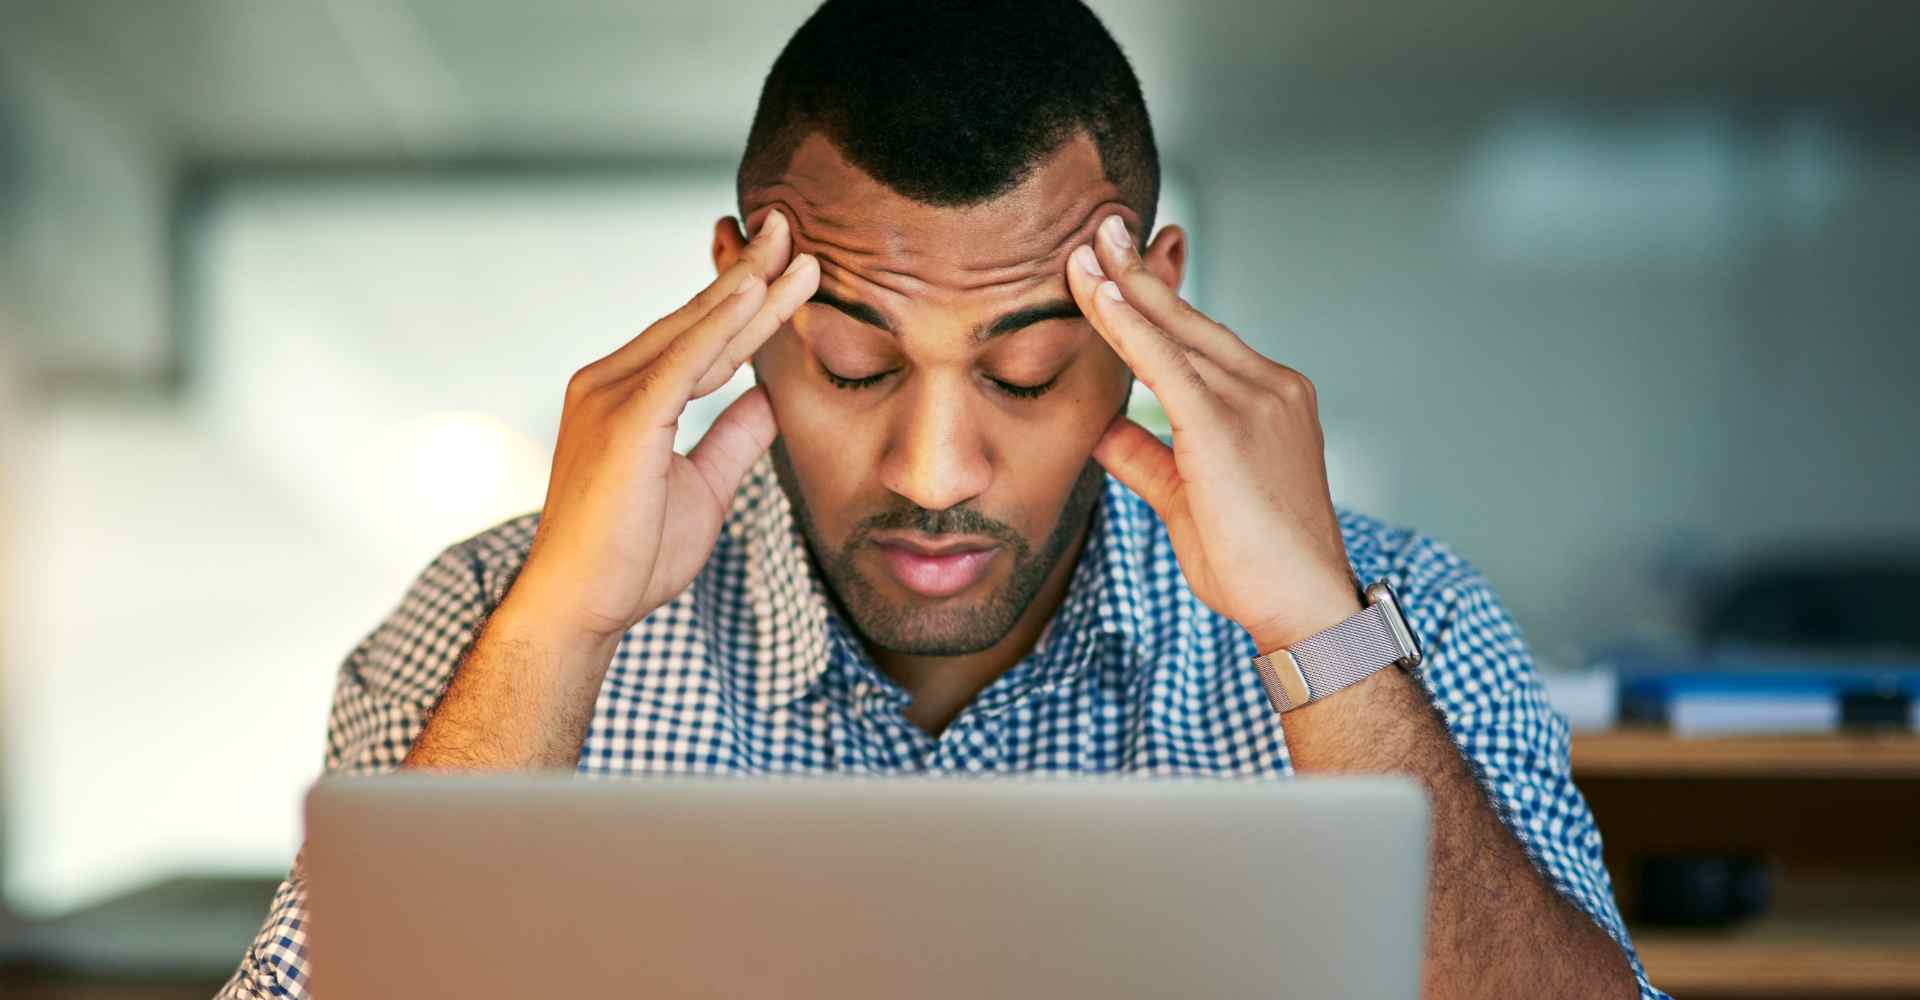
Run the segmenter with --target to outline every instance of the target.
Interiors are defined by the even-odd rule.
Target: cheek
[[[1095,446],[1120,406],[1126,389],[1123,375],[1118,381],[1108,376],[1059,390],[1072,393],[1059,401],[1044,421],[1007,427],[999,452],[1005,456],[996,475],[1004,492],[1029,516],[1022,530],[1036,547],[1052,531]]]
[[[807,357],[791,331],[783,331],[770,338],[754,358],[755,379],[765,388],[780,436],[816,530],[830,543],[837,544],[850,531],[849,515],[870,471],[871,461],[862,457],[869,447],[861,440],[871,422],[846,419],[846,411],[822,393],[839,392],[809,373]]]
[[[1048,417],[1049,426],[1033,436],[1075,452],[1086,459],[1112,419],[1123,410],[1132,384],[1128,371],[1119,358],[1103,345],[1096,345],[1078,361],[1071,384],[1060,386],[1060,396]]]

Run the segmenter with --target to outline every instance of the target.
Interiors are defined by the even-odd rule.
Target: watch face
[[[1367,587],[1367,596],[1370,604],[1382,604],[1385,617],[1403,654],[1400,665],[1408,670],[1420,665],[1424,657],[1418,636],[1406,619],[1396,593],[1387,579],[1383,578]]]

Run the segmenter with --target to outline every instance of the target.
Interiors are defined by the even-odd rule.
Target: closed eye
[[[839,375],[822,365],[820,369],[823,375],[837,388],[848,390],[864,389],[877,383],[892,371],[885,371],[869,376],[857,378],[850,378]]]
[[[989,377],[989,381],[993,382],[1000,390],[1015,398],[1030,399],[1039,397],[1054,387],[1058,380],[1057,376],[1044,383],[1030,386],[1010,383]]]
[[[1031,399],[1039,397],[1052,389],[1058,383],[1058,376],[1038,385],[1023,385],[1009,382],[988,376],[987,380],[1000,391],[1014,398]],[[820,370],[830,383],[838,389],[856,391],[874,386],[888,375],[893,374],[893,370],[885,371],[869,376],[855,378],[842,376],[821,365]]]

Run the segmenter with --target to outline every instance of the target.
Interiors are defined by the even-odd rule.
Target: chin
[[[954,595],[935,598],[912,593],[888,581],[877,584],[861,575],[843,594],[841,603],[848,619],[869,646],[895,654],[922,656],[959,656],[982,652],[998,644],[1012,629],[1024,609],[1013,607],[1003,584],[995,588],[987,581]]]

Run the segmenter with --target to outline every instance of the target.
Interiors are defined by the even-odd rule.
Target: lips
[[[876,544],[882,559],[895,581],[908,590],[927,598],[948,597],[965,590],[984,578],[999,550],[995,547],[971,547],[949,546],[934,550],[908,543],[883,541]]]

